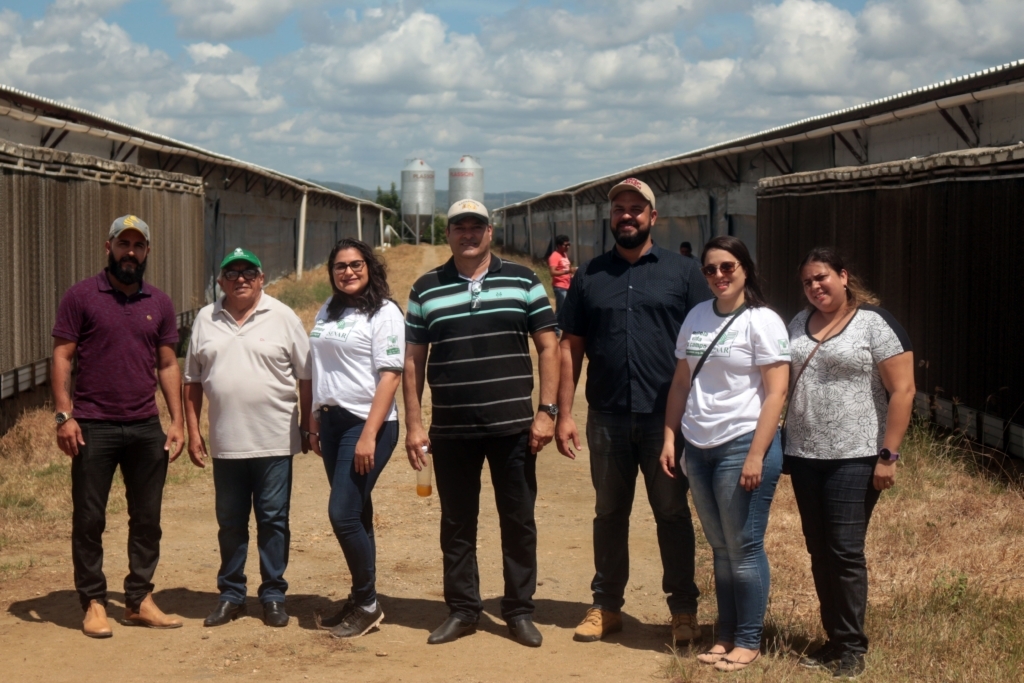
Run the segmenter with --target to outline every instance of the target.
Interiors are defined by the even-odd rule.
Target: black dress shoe
[[[203,623],[204,627],[212,627],[226,624],[246,614],[246,606],[243,604],[235,604],[227,601],[221,600],[213,611],[205,619]]]
[[[427,644],[440,644],[452,642],[456,640],[460,637],[474,632],[476,628],[476,623],[472,622],[465,622],[454,616],[450,616],[444,623],[431,633],[427,640]]]
[[[528,615],[515,618],[508,622],[508,627],[511,634],[518,642],[529,647],[538,647],[542,645],[543,636],[532,621],[532,617]]]
[[[264,622],[267,626],[278,627],[283,627],[287,625],[289,621],[289,617],[284,608],[284,602],[269,602],[263,604],[264,616]]]

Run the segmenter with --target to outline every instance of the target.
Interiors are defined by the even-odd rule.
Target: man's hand
[[[428,464],[428,459],[426,453],[430,452],[430,442],[428,436],[422,425],[407,426],[406,449],[410,464],[414,470],[419,471]]]
[[[581,451],[581,444],[575,422],[571,416],[560,412],[557,420],[556,431],[556,447],[561,454],[571,459],[575,459],[577,453],[572,450],[570,446],[575,447],[576,451]]]
[[[85,445],[80,426],[74,418],[70,418],[62,424],[57,427],[57,439],[59,448],[67,455],[73,458],[79,454],[79,446]]]
[[[539,411],[535,416],[531,426],[529,441],[531,452],[535,454],[540,452],[546,445],[552,441],[555,431],[555,422],[551,415],[543,411]]]
[[[184,432],[184,428],[181,422],[172,422],[167,434],[167,439],[164,446],[164,450],[169,452],[169,462],[174,462],[182,452],[185,443]]]
[[[205,440],[199,433],[189,435],[188,451],[189,457],[194,465],[201,468],[205,468],[205,461],[208,457],[208,452],[206,447]]]

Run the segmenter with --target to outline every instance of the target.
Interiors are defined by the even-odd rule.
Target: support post
[[[297,252],[296,275],[296,280],[301,280],[303,273],[304,256],[305,250],[306,228],[307,202],[307,192],[304,189],[300,206],[298,246]]]
[[[528,255],[532,257],[533,254],[532,249],[533,245],[532,234],[533,234],[532,227],[532,204],[527,203],[527,234],[528,240],[527,251]]]
[[[572,244],[575,249],[577,249],[577,256],[575,260],[579,262],[578,230],[578,207],[576,195],[572,193],[571,197],[572,201]]]
[[[418,202],[416,205],[416,216],[415,243],[418,246],[420,243],[420,205]]]
[[[383,249],[385,241],[384,239],[385,237],[384,210],[380,209],[378,214],[379,218],[379,224],[380,240],[381,248]]]
[[[357,238],[361,241],[363,241],[362,217],[361,210],[361,203],[356,204],[357,231]]]

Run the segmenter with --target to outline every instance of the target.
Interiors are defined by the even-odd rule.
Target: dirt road
[[[603,643],[573,643],[571,632],[589,604],[593,570],[591,535],[593,500],[586,449],[576,462],[563,458],[551,444],[540,454],[538,466],[539,581],[535,619],[545,638],[543,647],[529,650],[510,639],[497,607],[502,588],[500,542],[489,477],[485,468],[478,550],[485,612],[478,632],[451,645],[426,646],[426,635],[448,616],[442,599],[438,501],[415,496],[413,475],[400,444],[374,492],[378,555],[378,586],[385,617],[379,631],[345,644],[314,628],[316,611],[334,612],[348,593],[349,574],[326,515],[328,485],[320,459],[312,453],[295,457],[291,519],[292,537],[287,608],[293,619],[286,629],[264,627],[254,593],[259,581],[254,532],[247,565],[250,585],[249,617],[216,629],[204,629],[201,621],[216,604],[217,537],[212,480],[208,473],[192,483],[168,489],[165,497],[161,562],[155,578],[158,605],[186,620],[183,629],[163,632],[114,625],[114,638],[96,641],[80,634],[81,614],[74,591],[68,538],[41,539],[32,548],[33,567],[22,576],[4,584],[0,593],[0,657],[5,681],[100,681],[235,678],[275,681],[335,680],[342,676],[351,681],[612,681],[657,679],[668,660],[669,634],[653,520],[642,486],[638,486],[631,538],[632,575],[627,592],[624,632]],[[127,516],[122,513],[110,517],[104,541],[112,618],[123,613],[121,581],[126,572]],[[395,292],[403,303],[412,279],[447,256],[443,248],[422,247],[413,254],[396,252],[389,264]],[[708,596],[710,573],[705,551],[698,564],[698,584]],[[582,389],[577,400],[577,422],[584,425]]]

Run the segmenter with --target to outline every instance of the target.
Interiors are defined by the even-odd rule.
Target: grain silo
[[[429,231],[432,224],[435,205],[435,171],[422,159],[416,159],[409,160],[401,175],[401,185],[402,219],[414,232],[421,233],[425,230]],[[415,242],[419,242],[418,234]]]
[[[484,204],[484,168],[475,158],[469,155],[463,155],[455,166],[449,169],[449,182],[448,201],[449,205],[463,199],[471,199]]]

